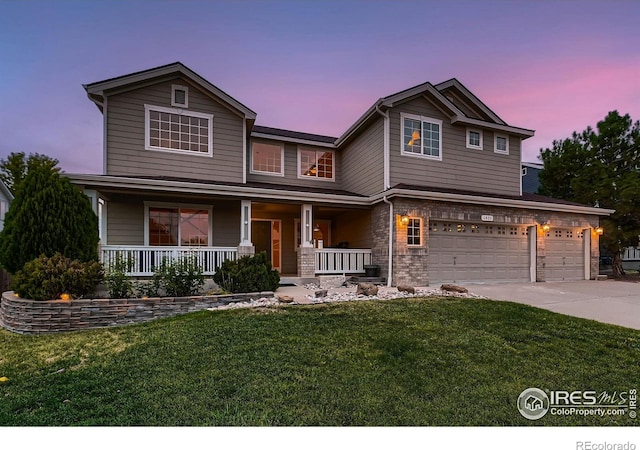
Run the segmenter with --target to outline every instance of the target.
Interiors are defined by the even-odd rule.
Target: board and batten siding
[[[164,204],[168,206],[195,205],[212,206],[213,210],[212,226],[213,230],[213,240],[210,246],[235,247],[240,243],[240,200],[204,200],[200,198],[181,198],[156,196],[150,197],[143,197],[135,196],[127,198],[121,195],[112,197],[107,206],[107,245],[140,246],[144,245],[144,231],[145,201]]]
[[[247,182],[253,182],[268,183],[280,185],[323,188],[330,189],[342,189],[341,162],[341,157],[340,152],[335,149],[304,144],[286,143],[279,141],[260,138],[251,140],[247,149]],[[252,141],[276,145],[284,145],[284,176],[272,175],[256,173],[251,173],[252,162],[251,145]],[[332,151],[334,154],[334,181],[326,180],[322,178],[304,177],[298,178],[298,149],[321,151]]]
[[[352,192],[364,195],[371,195],[384,191],[384,120],[380,117],[362,132],[342,150],[343,189]]]
[[[509,136],[509,155],[494,153],[494,134],[492,130],[483,129],[483,150],[470,149],[466,148],[466,135],[467,127],[462,125],[452,125],[449,118],[424,98],[416,98],[393,108],[390,112],[390,185],[404,184],[507,195],[520,195],[520,156],[521,151],[520,137]],[[402,135],[401,112],[442,120],[442,161],[413,156],[401,155],[401,143]]]
[[[182,79],[176,79],[117,94],[107,96],[107,136],[106,175],[152,176],[163,176],[229,182],[242,182],[243,160],[243,118],[203,93],[195,86]],[[149,150],[145,150],[145,104],[171,108],[171,87],[175,84],[188,86],[189,107],[183,110],[209,114],[213,114],[213,156],[196,155],[187,151],[179,153]]]

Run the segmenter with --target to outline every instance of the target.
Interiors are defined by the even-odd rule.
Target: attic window
[[[496,134],[494,140],[494,152],[497,153],[505,154],[509,155],[509,140],[508,136]]]
[[[477,129],[467,129],[467,138],[466,147],[470,149],[474,149],[483,150],[483,135],[481,130]]]
[[[188,87],[179,85],[172,85],[172,90],[171,105],[175,107],[179,107],[188,108]]]

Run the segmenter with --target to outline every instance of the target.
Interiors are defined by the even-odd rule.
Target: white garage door
[[[527,226],[509,226],[482,224],[446,222],[434,222],[429,225],[429,245],[428,268],[430,284],[435,285],[445,282],[467,283],[482,282],[530,282],[530,258]]]
[[[550,281],[558,281],[581,280],[585,279],[584,272],[584,265],[585,261],[583,235],[582,229],[552,229],[547,233],[545,245],[546,254],[545,263],[545,280]]]

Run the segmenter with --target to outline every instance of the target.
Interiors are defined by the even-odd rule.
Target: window
[[[422,218],[410,218],[407,226],[407,244],[410,246],[421,246],[422,226]]]
[[[213,115],[193,112],[187,112],[176,109],[145,105],[145,120],[146,136],[145,149],[150,150],[156,150],[212,156],[212,133]]]
[[[203,207],[175,207],[149,206],[147,210],[148,219],[147,223],[148,245],[155,246],[185,246],[189,247],[198,246],[208,246],[211,238],[210,228],[211,216],[211,208]]]
[[[523,167],[522,170],[522,176],[527,176],[528,170],[527,172],[527,167]]]
[[[502,135],[495,135],[494,146],[494,152],[497,153],[508,154],[509,152],[509,141],[508,136]]]
[[[442,147],[442,121],[425,117],[406,114],[401,114],[402,125],[403,129],[402,136],[402,154],[412,156],[420,156],[440,160],[442,159],[441,149]]]
[[[298,152],[298,178],[311,177],[331,181],[335,180],[334,159],[334,151],[315,150],[301,149]]]
[[[483,150],[483,135],[481,130],[475,129],[467,129],[467,140],[466,147],[470,149],[476,149]]]
[[[252,160],[251,173],[258,173],[284,176],[284,166],[283,162],[284,156],[284,149],[282,145],[269,144],[258,142],[252,142]]]
[[[171,105],[177,107],[188,108],[188,87],[184,86],[176,85],[172,85],[172,90]]]

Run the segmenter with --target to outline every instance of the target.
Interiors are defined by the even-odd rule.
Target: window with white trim
[[[505,154],[509,154],[509,140],[508,136],[496,134],[494,138],[494,152],[497,153]]]
[[[305,178],[309,177],[330,181],[335,181],[335,168],[334,163],[335,159],[335,155],[333,151],[302,149],[298,149],[298,178]]]
[[[145,149],[150,150],[157,150],[211,156],[212,152],[213,129],[213,115],[149,105],[145,105]]]
[[[275,144],[270,144],[259,142],[252,142],[252,159],[251,172],[255,173],[284,176],[284,149],[283,145]]]
[[[177,107],[188,108],[188,87],[179,85],[172,85],[171,104],[172,106]]]
[[[418,156],[440,160],[442,159],[442,121],[437,119],[408,114],[401,114],[402,130],[402,155]]]
[[[422,218],[409,217],[409,220],[407,226],[407,245],[412,246],[422,246]]]
[[[467,129],[466,147],[470,149],[474,149],[483,150],[483,134],[481,130],[477,129]]]
[[[211,207],[185,206],[173,207],[151,205],[147,207],[147,223],[145,224],[148,238],[148,246],[184,246],[188,247],[201,246],[209,246],[211,238],[211,223],[212,211]]]

